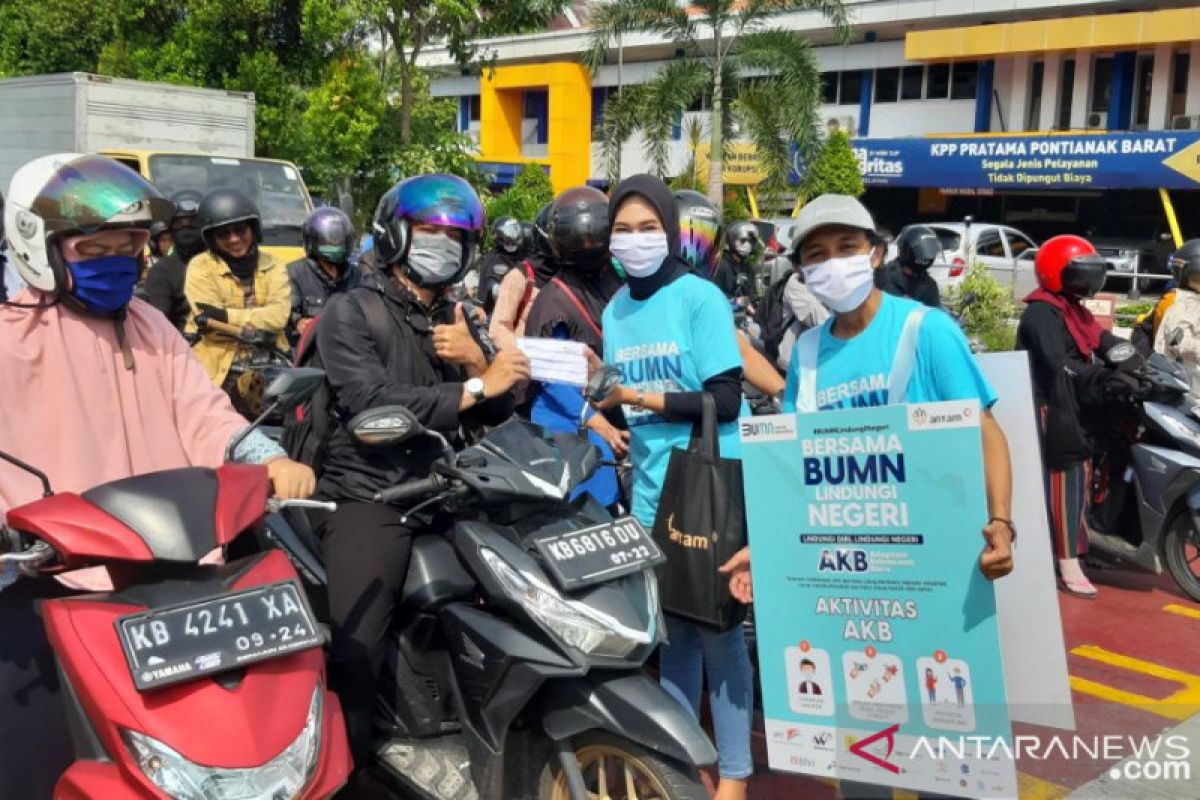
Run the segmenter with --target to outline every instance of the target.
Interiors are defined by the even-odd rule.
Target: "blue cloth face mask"
[[[140,262],[136,256],[113,255],[104,257],[72,262],[68,262],[68,268],[74,282],[69,294],[89,312],[102,315],[111,314],[126,306],[133,297],[134,289],[140,274]]]

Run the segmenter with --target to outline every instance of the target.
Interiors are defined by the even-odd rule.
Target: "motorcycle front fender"
[[[699,723],[681,704],[645,673],[640,672],[593,672],[579,678],[556,681],[547,685],[539,697],[543,729],[552,740],[559,741],[593,730],[605,731],[628,740],[680,763],[701,767],[717,763],[717,753]]]

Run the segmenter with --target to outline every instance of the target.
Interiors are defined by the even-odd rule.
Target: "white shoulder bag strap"
[[[796,402],[796,411],[800,413],[814,413],[818,411],[816,398],[817,392],[817,368],[821,336],[821,332],[824,326],[817,326],[806,331],[800,335],[793,358],[798,359],[798,390]]]
[[[897,405],[906,403],[909,384],[915,364],[920,326],[929,308],[922,305],[922,308],[912,310],[905,321],[897,346],[887,385],[888,389],[889,405]]]

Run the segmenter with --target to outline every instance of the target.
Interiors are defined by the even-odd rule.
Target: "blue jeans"
[[[746,779],[754,772],[751,750],[751,730],[753,707],[752,670],[743,628],[739,623],[724,634],[668,615],[665,626],[670,641],[659,648],[660,678],[663,687],[698,718],[703,680],[706,674],[721,778]]]

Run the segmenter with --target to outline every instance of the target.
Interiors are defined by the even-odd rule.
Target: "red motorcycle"
[[[327,686],[322,648],[324,638],[287,555],[275,549],[217,566],[200,564],[205,555],[257,527],[267,511],[287,505],[325,506],[307,501],[270,501],[266,468],[242,465],[170,470],[111,482],[80,493],[53,493],[45,474],[3,452],[0,458],[39,477],[45,497],[9,511],[0,539],[0,563],[15,563],[26,577],[44,577],[83,567],[106,565],[115,590],[48,600],[41,605],[45,628],[60,669],[76,760],[57,782],[55,800],[167,797],[182,800],[236,800],[328,797],[345,783],[352,767],[340,705]],[[267,390],[275,409],[297,406],[314,389],[312,369],[281,374]]]

